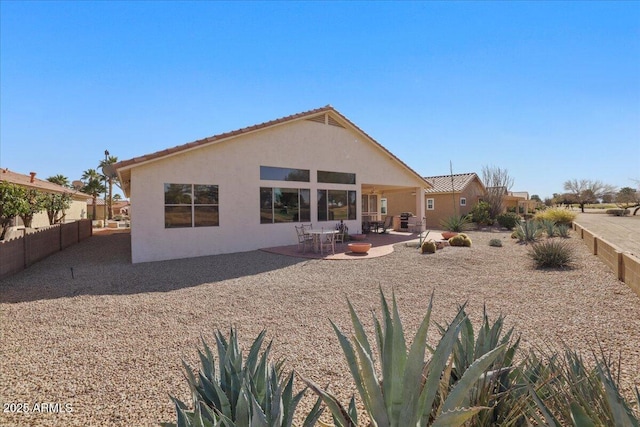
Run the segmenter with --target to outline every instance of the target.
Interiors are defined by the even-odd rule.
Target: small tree
[[[45,207],[46,194],[36,189],[28,189],[22,188],[22,199],[20,205],[20,211],[19,215],[27,229],[31,227],[34,215],[42,211]]]
[[[513,185],[514,179],[510,177],[507,168],[503,169],[495,166],[483,166],[482,172],[483,178],[483,182],[487,190],[487,194],[484,198],[489,205],[490,218],[494,219],[503,212],[504,208],[503,202],[506,195]]]
[[[0,236],[0,240],[3,240],[9,227],[11,226],[14,218],[20,215],[22,201],[24,198],[24,188],[9,182],[4,181],[0,181],[0,225],[2,228]]]
[[[607,184],[605,184],[598,180],[592,180],[580,179],[582,180],[572,179],[574,180],[569,180],[564,183],[564,188],[574,199],[579,205],[583,213],[585,204],[594,203],[601,199],[606,195],[615,193],[615,187]]]
[[[615,195],[615,202],[620,208],[625,209],[636,206],[640,205],[640,192],[630,187],[624,187]]]
[[[50,225],[56,224],[60,222],[64,219],[64,211],[70,207],[71,203],[71,193],[50,193],[46,194],[44,206],[47,212]]]

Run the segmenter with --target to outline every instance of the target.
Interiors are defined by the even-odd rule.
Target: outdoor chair
[[[384,222],[382,226],[382,230],[378,233],[383,234],[384,234],[388,231],[386,230],[392,227],[393,217],[391,216],[386,216]]]
[[[335,240],[336,234],[334,233],[330,233],[326,234],[321,234],[320,237],[320,249],[321,255],[325,249],[331,249],[331,253],[335,255]]]
[[[305,226],[302,225],[301,227],[295,226],[298,242],[298,248],[299,252],[302,248],[302,252],[305,253],[306,246],[313,248],[313,236],[305,232]]]

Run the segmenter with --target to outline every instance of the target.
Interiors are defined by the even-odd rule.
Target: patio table
[[[340,232],[337,230],[326,229],[328,230],[320,229],[311,229],[309,230],[305,230],[305,233],[309,234],[313,236],[313,246],[314,252],[318,253],[318,247],[319,245],[319,250],[322,255],[322,245],[320,244],[321,238],[325,235],[332,234],[336,234]]]

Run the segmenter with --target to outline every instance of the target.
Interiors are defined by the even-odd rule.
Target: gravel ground
[[[622,352],[621,384],[628,397],[633,384],[640,384],[640,299],[589,252],[579,239],[568,239],[578,256],[574,269],[560,271],[534,271],[525,246],[516,245],[504,232],[471,232],[472,248],[446,248],[433,255],[424,255],[400,243],[394,253],[384,257],[354,261],[303,260],[259,251],[227,255],[133,265],[129,263],[128,235],[95,236],[34,265],[30,269],[0,283],[1,300],[0,397],[5,411],[0,415],[0,425],[57,425],[72,426],[113,425],[152,425],[176,420],[169,393],[189,402],[189,391],[180,366],[183,358],[195,366],[200,336],[211,342],[213,329],[237,326],[245,349],[264,327],[274,342],[273,356],[286,358],[288,367],[336,392],[345,403],[354,390],[339,346],[328,320],[332,319],[344,330],[350,330],[346,298],[350,299],[371,332],[370,310],[378,310],[380,286],[389,296],[394,289],[408,337],[412,336],[425,312],[431,293],[435,295],[432,320],[443,324],[453,318],[457,305],[468,301],[468,312],[477,326],[485,304],[491,319],[505,314],[507,324],[523,335],[523,346],[558,346],[563,342],[586,353],[600,345],[616,354]],[[60,403],[53,413],[9,414],[5,410],[41,403]],[[489,239],[503,238],[503,248],[488,247]],[[435,326],[429,338],[433,344],[439,338]]]

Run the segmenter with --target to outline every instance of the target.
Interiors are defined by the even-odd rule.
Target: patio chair
[[[306,246],[313,248],[313,236],[305,232],[305,228],[302,224],[301,227],[295,226],[298,242],[298,250],[302,249],[302,252],[305,253]]]
[[[325,249],[331,249],[331,253],[335,255],[335,240],[336,234],[334,233],[329,233],[327,234],[321,234],[320,239],[320,251],[322,255],[324,250]]]
[[[386,230],[392,227],[393,217],[391,216],[386,216],[384,222],[382,226],[382,230],[378,233],[383,234],[384,234],[388,231]]]

